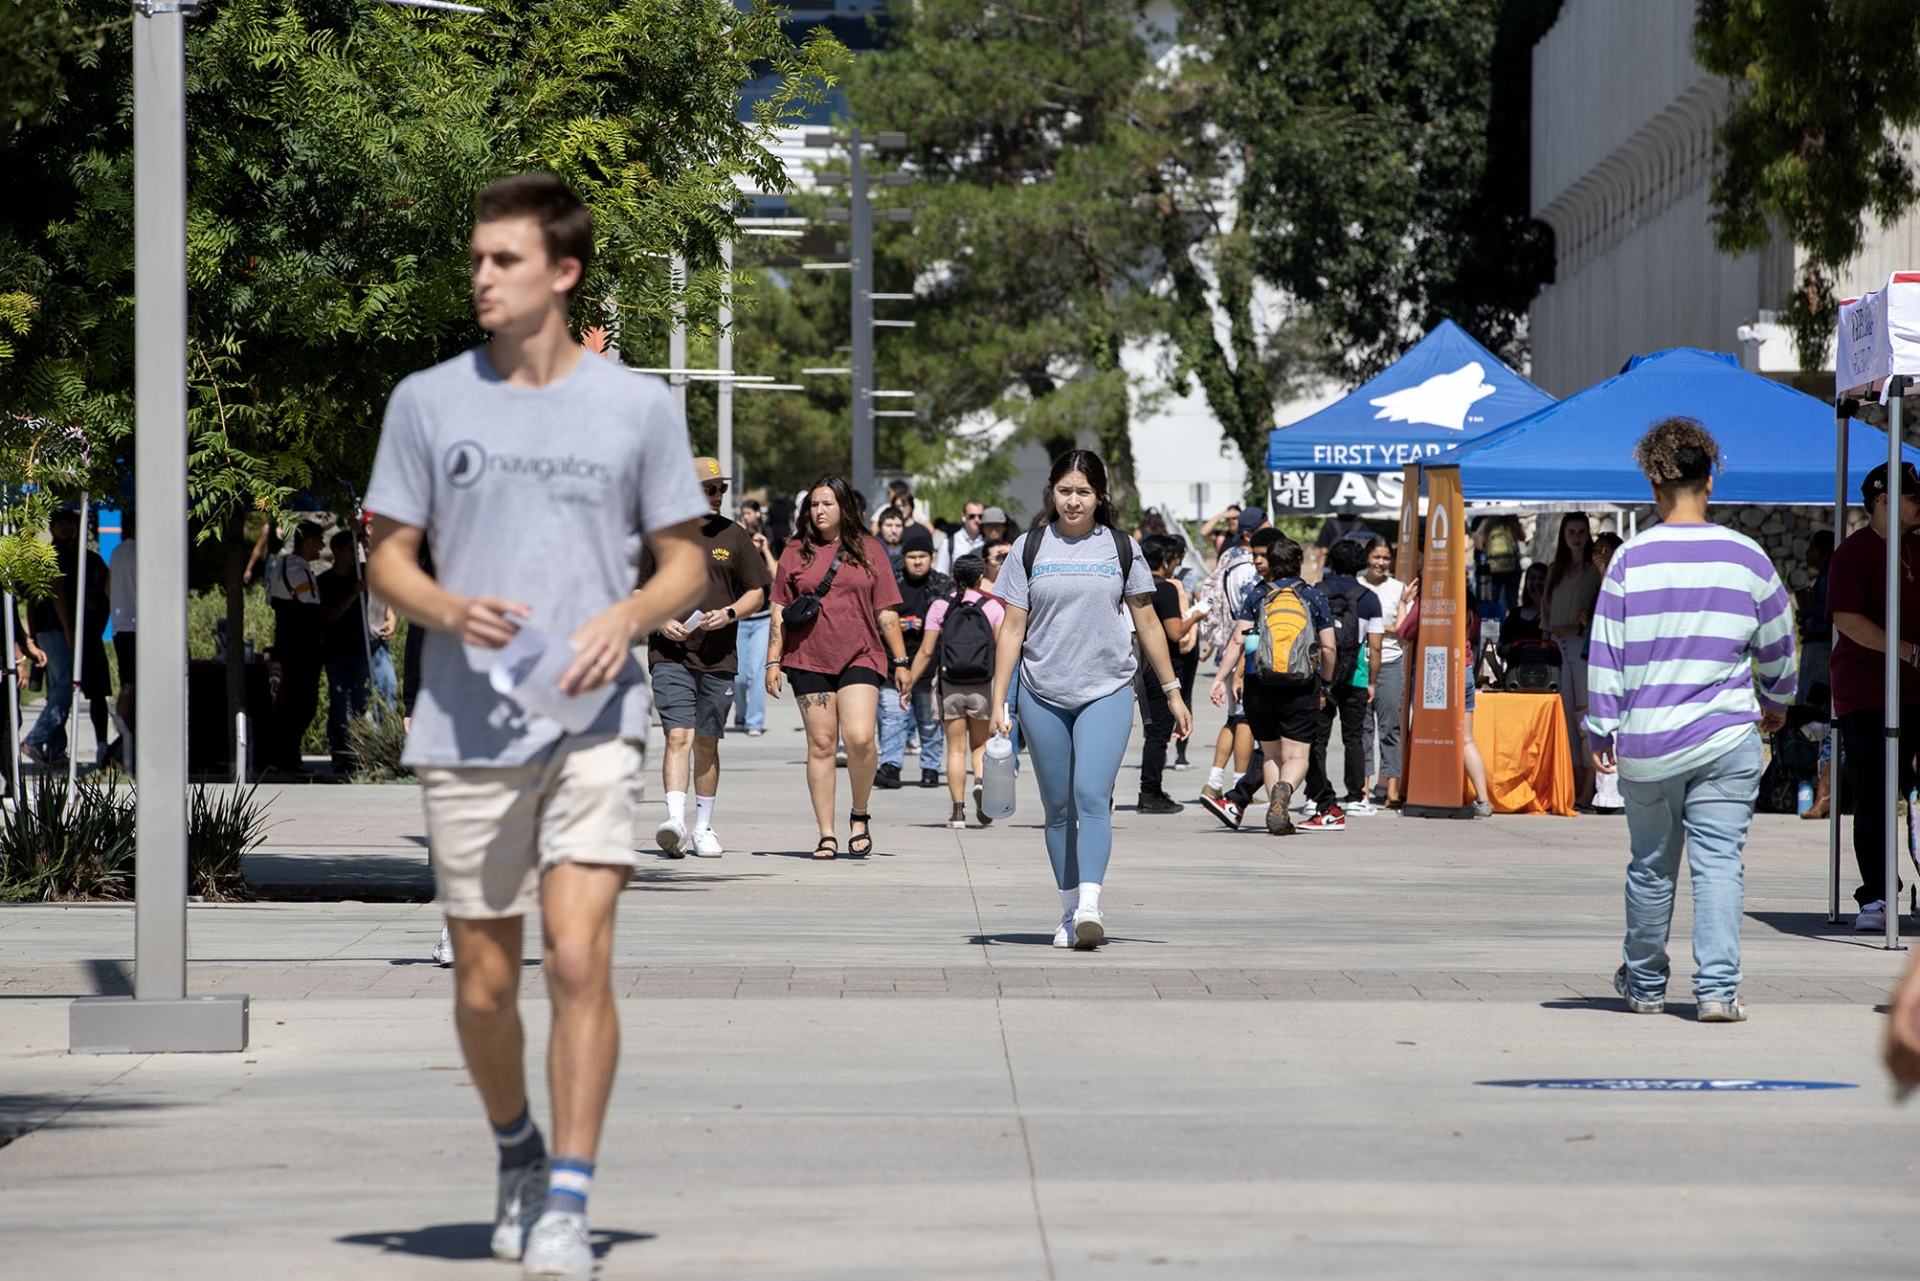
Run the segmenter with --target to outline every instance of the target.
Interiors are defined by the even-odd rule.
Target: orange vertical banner
[[[1419,541],[1419,503],[1421,483],[1421,468],[1419,464],[1406,464],[1403,469],[1403,482],[1393,576],[1403,583],[1411,581],[1418,571]]]
[[[1466,564],[1471,545],[1466,536],[1458,467],[1425,467],[1428,505],[1424,558],[1421,571],[1419,639],[1415,665],[1406,674],[1406,696],[1413,711],[1407,749],[1410,765],[1404,813],[1410,816],[1450,817],[1471,815],[1464,767],[1468,626]]]

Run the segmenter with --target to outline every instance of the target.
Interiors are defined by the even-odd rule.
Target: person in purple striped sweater
[[[1788,597],[1767,555],[1752,539],[1709,522],[1708,511],[1719,447],[1701,423],[1679,416],[1656,423],[1636,445],[1636,460],[1651,484],[1661,523],[1620,547],[1603,581],[1591,632],[1587,728],[1595,769],[1619,775],[1628,826],[1630,858],[1625,891],[1626,933],[1615,987],[1633,1013],[1662,1013],[1669,974],[1667,947],[1679,860],[1687,855],[1693,893],[1696,1018],[1702,1022],[1739,1022],[1746,1016],[1738,995],[1744,847],[1762,774],[1760,734],[1780,729],[1796,689],[1796,664]]]

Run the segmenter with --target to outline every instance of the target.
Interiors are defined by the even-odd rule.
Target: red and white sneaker
[[[1346,825],[1346,814],[1338,804],[1333,804],[1311,817],[1300,821],[1296,825],[1300,831],[1310,832],[1343,831]]]
[[[1224,798],[1203,795],[1200,800],[1200,805],[1231,830],[1240,829],[1243,814],[1242,806]]]

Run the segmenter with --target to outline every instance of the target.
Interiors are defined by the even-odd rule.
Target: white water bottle
[[[994,734],[984,749],[982,810],[989,819],[1002,820],[1012,817],[1015,811],[1015,752],[1010,739],[1006,735]]]

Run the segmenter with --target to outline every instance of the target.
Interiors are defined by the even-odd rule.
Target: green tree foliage
[[[1091,439],[1108,459],[1116,496],[1124,507],[1133,501],[1129,380],[1119,361],[1126,340],[1157,331],[1158,306],[1142,266],[1153,250],[1139,183],[1133,106],[1151,64],[1137,6],[1072,0],[1030,0],[1012,7],[959,0],[921,0],[891,5],[888,47],[857,62],[848,101],[866,128],[907,130],[914,186],[917,294],[912,339],[888,339],[882,351],[896,378],[927,395],[936,423],[949,430],[983,411],[1011,421],[1051,453]]]
[[[771,146],[776,128],[821,96],[842,51],[823,31],[796,49],[776,8],[710,3],[663,6],[647,0],[552,0],[470,16],[392,8],[362,0],[211,0],[187,24],[190,501],[203,534],[226,542],[230,627],[238,634],[245,514],[280,507],[302,490],[343,509],[368,472],[383,404],[397,379],[476,342],[467,281],[467,241],[475,188],[506,173],[543,167],[565,176],[595,210],[597,253],[576,317],[642,344],[662,332],[677,301],[709,315],[721,284],[718,260],[739,183],[778,190],[786,176]],[[132,425],[132,191],[130,30],[117,0],[51,0],[63,23],[39,45],[56,53],[0,63],[18,80],[3,87],[17,125],[2,153],[11,172],[38,174],[0,206],[0,292],[33,299],[29,323],[7,327],[13,355],[0,364],[0,407],[84,430],[95,468],[124,471]],[[778,84],[743,121],[737,113],[740,85],[772,69]],[[669,283],[664,260],[678,253],[693,267],[682,292]],[[76,31],[104,42],[68,54]]]
[[[1218,0],[1195,8],[1223,77],[1217,120],[1241,150],[1240,205],[1253,272],[1302,304],[1320,332],[1325,364],[1347,382],[1375,374],[1440,319],[1451,317],[1498,354],[1515,359],[1522,349],[1520,317],[1552,266],[1546,230],[1528,217],[1526,187],[1531,46],[1558,15],[1559,0],[1366,0],[1340,5],[1312,5],[1273,0]]]
[[[1715,240],[1726,253],[1752,252],[1769,243],[1776,226],[1806,252],[1807,272],[1784,305],[1805,366],[1817,368],[1825,358],[1837,320],[1831,276],[1863,248],[1866,216],[1889,223],[1913,207],[1920,191],[1911,153],[1911,132],[1920,126],[1920,10],[1908,0],[1699,0],[1693,52],[1702,66],[1735,82],[1735,106],[1720,131],[1721,165],[1711,186]]]

